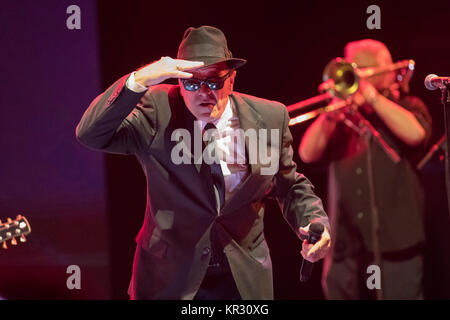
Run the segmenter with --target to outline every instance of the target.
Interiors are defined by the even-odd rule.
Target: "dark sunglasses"
[[[204,84],[205,84],[212,90],[218,90],[222,89],[226,80],[231,74],[232,72],[227,73],[224,77],[217,79],[210,79],[202,80],[193,78],[187,79],[180,79],[184,87],[187,91],[196,91]]]

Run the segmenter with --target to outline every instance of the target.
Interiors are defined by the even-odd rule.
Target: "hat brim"
[[[237,58],[232,58],[228,59],[224,58],[208,57],[199,57],[194,61],[200,61],[204,62],[204,65],[200,67],[192,69],[190,70],[198,70],[200,69],[214,67],[220,70],[229,69],[236,69],[244,65],[247,61],[248,60]]]

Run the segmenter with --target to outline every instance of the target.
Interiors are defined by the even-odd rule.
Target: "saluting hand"
[[[184,71],[188,70],[193,69],[200,67],[204,65],[204,63],[200,61],[191,61],[178,59],[174,59],[170,57],[162,57],[161,59],[150,64],[136,71],[135,76],[135,81],[140,84],[147,87],[158,84],[169,78],[192,78],[192,73],[186,72]]]

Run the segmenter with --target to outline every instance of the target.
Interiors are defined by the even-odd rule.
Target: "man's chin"
[[[212,112],[207,112],[199,114],[197,117],[199,120],[207,122],[212,122],[217,120],[220,118],[221,114],[217,109],[214,109],[210,111]]]

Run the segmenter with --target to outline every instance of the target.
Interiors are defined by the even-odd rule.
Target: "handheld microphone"
[[[322,234],[324,230],[324,226],[320,223],[312,223],[309,228],[309,236],[307,240],[309,244],[314,244],[320,239]],[[310,278],[312,271],[313,267],[313,263],[304,259],[303,260],[302,265],[300,271],[300,280],[301,282],[305,282]]]
[[[450,86],[450,77],[438,77],[438,76],[434,74],[430,74],[425,78],[424,83],[425,87],[429,90],[435,90],[439,88],[441,89],[445,89],[449,84]]]

